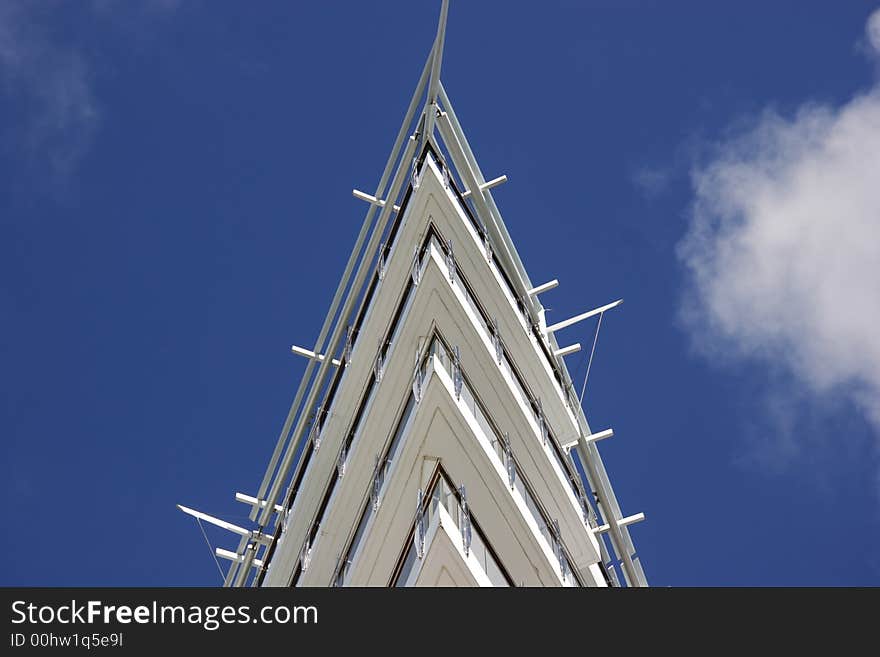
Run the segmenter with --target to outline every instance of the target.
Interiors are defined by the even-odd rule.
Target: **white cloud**
[[[759,359],[775,370],[782,368],[799,381],[803,390],[821,400],[847,398],[880,431],[880,85],[838,107],[807,104],[788,119],[768,109],[746,130],[718,145],[710,161],[694,168],[691,175],[694,194],[690,228],[679,246],[679,255],[688,274],[689,288],[683,307],[683,317],[697,345],[712,356]],[[880,9],[869,18],[866,32],[876,54],[880,56]]]
[[[1,0],[0,5],[0,100],[14,100],[12,118],[7,120],[0,138],[13,144],[16,150],[23,148],[31,164],[48,164],[53,174],[63,177],[70,173],[91,146],[100,122],[101,108],[94,90],[92,70],[84,49],[65,35],[59,24],[64,11],[83,11],[92,19],[93,29],[126,29],[143,31],[145,22],[155,17],[173,16],[179,5],[179,0],[142,0],[136,3],[118,0],[95,0],[80,7],[66,8],[56,0]]]
[[[665,192],[673,178],[673,172],[671,168],[643,166],[635,170],[632,175],[632,182],[643,195],[650,199],[656,198]]]
[[[39,18],[51,13],[51,7],[38,3],[2,2],[0,6],[0,79],[7,96],[16,98],[22,106],[18,125],[7,126],[9,136],[24,144],[32,161],[47,158],[55,173],[65,175],[77,162],[91,143],[99,118],[98,107],[91,88],[87,63],[75,48],[51,38]]]
[[[869,18],[866,25],[866,33],[868,40],[870,46],[876,54],[880,54],[880,10],[876,10]]]

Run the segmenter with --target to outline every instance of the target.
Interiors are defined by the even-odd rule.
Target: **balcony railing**
[[[506,587],[513,586],[512,580],[491,549],[485,536],[463,502],[461,489],[456,488],[445,472],[440,469],[433,485],[421,499],[418,505],[414,530],[401,566],[392,582],[392,586],[405,586],[415,566],[424,557],[425,545],[425,534],[442,506],[458,530],[460,538],[468,553],[474,556],[491,584],[496,587]]]
[[[507,440],[498,430],[475,395],[463,371],[439,336],[435,335],[431,340],[413,379],[413,390],[383,456],[377,459],[373,477],[367,495],[368,499],[349,544],[341,556],[333,580],[334,585],[341,586],[347,584],[350,571],[358,556],[358,550],[371,520],[379,509],[386,481],[394,464],[394,457],[408,433],[409,421],[414,414],[423,387],[432,367],[441,366],[455,383],[458,399],[467,406],[507,473],[510,488],[519,492],[546,546],[558,559],[559,574],[563,584],[576,586],[582,583],[561,538],[558,528],[537,500],[524,476],[520,472]]]
[[[595,521],[590,515],[590,509],[571,469],[567,468],[558,447],[540,410],[540,402],[535,402],[523,386],[520,378],[510,360],[503,343],[495,330],[493,334],[496,345],[495,354],[500,356],[499,365],[508,375],[508,379],[514,383],[513,389],[524,406],[531,408],[539,425],[544,427],[542,439],[545,445],[550,444],[549,452],[556,466],[580,503],[586,522],[595,526]],[[385,341],[376,358],[376,363],[383,364],[395,344],[415,287],[425,263],[424,255],[432,245],[446,255],[445,261],[449,259],[450,245],[437,237],[435,230],[430,230],[421,248],[417,250],[413,265],[413,276],[402,296]],[[344,473],[345,461],[360,431],[360,422],[373,398],[380,378],[377,372],[382,370],[374,368],[374,378],[368,382],[351,427],[341,448],[338,463],[338,474]],[[313,427],[313,438],[306,447],[292,487],[292,498],[307,474],[312,454],[320,442],[320,433],[324,428],[317,422],[323,413],[316,413],[316,423]],[[305,541],[306,555],[310,553],[318,536],[323,514],[336,487],[338,477],[331,477],[318,515],[312,524]],[[459,281],[466,301],[487,332],[494,329],[486,323],[485,314],[472,295],[466,281],[455,269],[454,280]],[[502,442],[468,389],[467,395],[471,398],[475,416],[488,436],[495,436],[491,441],[501,449]],[[553,531],[546,520],[538,521],[539,514],[534,515],[543,535],[550,545],[554,545]],[[386,458],[377,464],[377,476],[373,481],[383,482],[386,468],[390,465],[392,459]],[[522,494],[531,508],[535,506],[531,495]],[[365,518],[354,535],[359,542]],[[301,573],[301,566],[294,575],[293,584],[297,581]],[[439,358],[448,360],[449,354],[439,353]],[[392,453],[396,449],[397,441],[392,441]],[[401,422],[397,426],[400,431],[405,423]]]

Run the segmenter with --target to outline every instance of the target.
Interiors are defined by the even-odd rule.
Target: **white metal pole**
[[[565,328],[579,322],[604,312],[618,306],[623,303],[622,299],[616,301],[598,308],[591,310],[563,321],[557,323],[547,327],[547,333],[551,333]]]
[[[433,134],[434,123],[436,115],[437,98],[439,91],[440,74],[444,45],[449,4],[449,0],[442,0],[438,28],[433,47],[433,54],[431,71],[424,111],[425,115],[425,135]]]
[[[533,296],[537,295],[555,288],[559,285],[559,281],[556,278],[550,281],[532,288],[527,291],[527,295]]]

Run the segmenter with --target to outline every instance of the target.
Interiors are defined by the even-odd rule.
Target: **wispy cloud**
[[[58,179],[66,179],[87,153],[95,138],[105,110],[95,92],[94,67],[86,49],[61,27],[63,16],[79,11],[95,29],[128,30],[137,34],[144,29],[145,21],[173,16],[180,7],[182,0],[95,0],[70,7],[56,0],[3,0],[0,4],[0,98],[6,102],[6,117],[0,129],[0,140],[6,151],[11,151],[42,173],[46,170]]]
[[[652,199],[659,196],[665,192],[669,185],[673,177],[674,173],[671,168],[643,166],[636,169],[632,174],[632,181],[636,188],[647,198]]]
[[[709,159],[692,170],[693,201],[690,226],[677,251],[690,280],[681,314],[697,346],[707,355],[737,360],[756,359],[788,374],[786,380],[796,380],[800,391],[821,403],[843,399],[858,409],[880,434],[880,85],[876,85],[840,106],[805,104],[790,118],[768,108],[745,129],[715,146]],[[880,9],[867,21],[866,36],[873,56],[880,60]],[[796,439],[784,449],[798,448]]]
[[[674,190],[678,191],[682,185],[687,185],[690,168],[697,155],[702,151],[705,141],[702,134],[702,128],[695,128],[691,128],[695,131],[686,139],[680,142],[671,153],[666,153],[663,160],[654,159],[638,163],[630,168],[630,182],[640,195],[649,201],[656,200]]]
[[[90,70],[84,57],[74,46],[54,38],[43,21],[50,12],[44,2],[0,2],[0,78],[3,92],[7,99],[16,101],[18,120],[6,126],[5,138],[16,140],[18,146],[24,148],[31,163],[45,159],[55,174],[66,175],[76,165],[91,143],[100,118],[100,111],[90,83]]]
[[[91,7],[97,13],[117,13],[121,11],[134,11],[141,14],[146,13],[172,13],[178,10],[183,3],[183,0],[91,0]],[[190,4],[194,3],[197,0],[190,0]]]
[[[869,44],[875,54],[880,55],[880,10],[877,10],[870,16],[866,26],[866,36]]]

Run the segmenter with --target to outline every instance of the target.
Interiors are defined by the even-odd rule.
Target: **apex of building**
[[[644,515],[622,515],[596,443],[613,435],[612,430],[592,431],[582,408],[584,381],[579,395],[563,359],[581,350],[580,344],[561,346],[556,336],[571,325],[593,318],[597,336],[604,314],[622,303],[618,299],[548,327],[539,295],[557,287],[557,281],[533,285],[494,201],[492,189],[507,181],[506,175],[485,178],[440,79],[449,3],[442,1],[437,33],[374,193],[352,190],[367,206],[364,220],[318,336],[311,348],[295,346],[291,350],[308,361],[256,496],[236,495],[251,508],[252,529],[223,523],[240,537],[237,549],[217,552],[231,561],[224,584],[232,586],[424,585],[529,586],[641,586],[648,585],[627,528]],[[209,522],[223,522],[184,508]],[[594,336],[587,371],[597,344]]]

